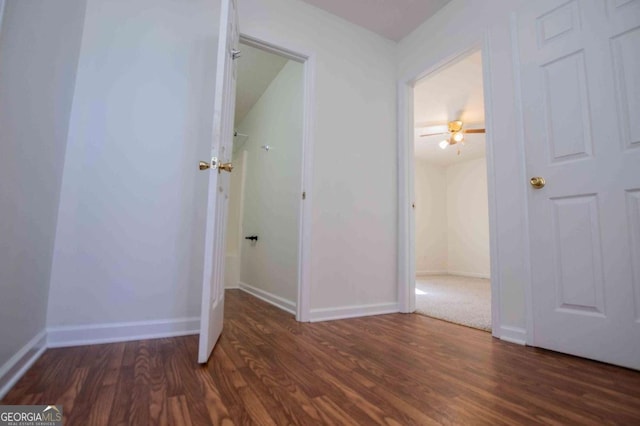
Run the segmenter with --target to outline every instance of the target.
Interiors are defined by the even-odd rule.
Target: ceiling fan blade
[[[423,137],[424,137],[440,135],[445,135],[449,133],[447,132],[438,132],[440,133],[436,133],[422,134],[418,136]]]
[[[486,133],[486,130],[484,129],[467,129],[462,132],[467,133],[473,134],[475,133],[479,134],[482,133],[482,134]]]

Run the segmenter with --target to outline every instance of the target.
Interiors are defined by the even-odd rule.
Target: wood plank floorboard
[[[47,350],[0,403],[5,404],[63,404],[65,425],[358,425],[513,425],[546,424],[571,425],[640,425],[640,372],[535,348],[521,347],[492,338],[488,333],[418,315],[394,314],[310,324],[296,322],[293,316],[238,290],[226,291],[224,331],[207,366],[196,364],[198,336],[191,336]]]

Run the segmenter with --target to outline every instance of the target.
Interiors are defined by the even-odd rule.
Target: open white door
[[[229,172],[232,149],[234,110],[235,105],[236,67],[235,59],[239,56],[238,48],[239,36],[236,0],[221,0],[221,13],[217,60],[211,156],[201,168],[208,166],[201,172],[210,174],[209,180],[204,259],[201,317],[198,363],[206,363],[222,331],[224,307],[224,282],[225,236],[230,179]]]
[[[530,177],[542,177],[546,181],[532,181],[529,190],[529,204],[534,332],[533,345],[640,370],[640,35],[640,0],[538,0],[526,3],[518,14],[517,26],[518,32],[527,169]]]

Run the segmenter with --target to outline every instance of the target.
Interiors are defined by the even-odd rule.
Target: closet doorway
[[[304,60],[263,45],[253,40],[241,37],[238,65],[233,151],[233,163],[235,167],[231,180],[226,242],[225,288],[242,290],[297,316],[301,275],[303,187],[305,66]]]

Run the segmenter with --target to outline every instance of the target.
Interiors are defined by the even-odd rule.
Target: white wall
[[[526,186],[521,148],[518,142],[518,120],[514,87],[510,26],[510,14],[521,4],[522,0],[510,2],[488,2],[484,0],[452,0],[433,17],[424,23],[399,43],[397,54],[399,79],[403,81],[416,76],[454,54],[482,42],[486,35],[488,49],[483,60],[490,71],[489,86],[485,88],[485,95],[489,101],[489,107],[486,112],[493,149],[488,154],[494,165],[490,174],[494,183],[497,247],[500,268],[492,273],[492,279],[498,283],[497,293],[502,317],[494,321],[500,327],[494,327],[494,334],[518,340],[525,339],[525,286],[528,280],[525,244],[525,192]],[[464,23],[464,30],[461,30],[460,23]]]
[[[416,274],[448,274],[490,278],[490,262],[486,158],[478,158],[446,166],[439,166],[420,159],[415,160],[415,216]]]
[[[415,183],[414,187],[415,197],[415,238],[416,274],[436,274],[447,273],[448,267],[447,263],[448,255],[447,210],[447,191],[446,168],[431,164],[424,160],[416,159],[415,164]]]
[[[486,158],[479,158],[451,165],[446,168],[446,182],[447,249],[447,270],[449,274],[489,278],[490,274],[489,227]]]
[[[187,2],[168,0],[88,0],[68,141],[52,274],[48,318],[50,327],[133,322],[164,319],[189,318],[199,315],[202,284],[202,253],[206,207],[203,201],[208,174],[197,170],[198,161],[209,158],[219,10],[218,0],[194,0]]]
[[[0,289],[0,390],[1,395],[3,367],[8,360],[45,328],[46,313],[52,257],[68,127],[85,9],[85,0],[69,0],[54,2],[43,0],[20,1],[9,0],[6,4],[0,39]]]
[[[312,211],[311,266],[312,286],[310,300],[312,311],[327,308],[397,303],[396,255],[397,216],[396,115],[395,64],[396,44],[300,1],[294,0],[244,0],[239,2],[240,32],[315,56],[315,94],[313,186],[307,190]]]
[[[241,283],[256,288],[283,299],[295,305],[297,297],[300,197],[302,161],[303,64],[289,60],[236,129],[249,137],[244,147],[247,153],[247,161],[242,228],[245,235],[256,235],[260,238],[255,244],[242,239],[240,278]],[[267,152],[261,148],[264,144],[273,148]]]

